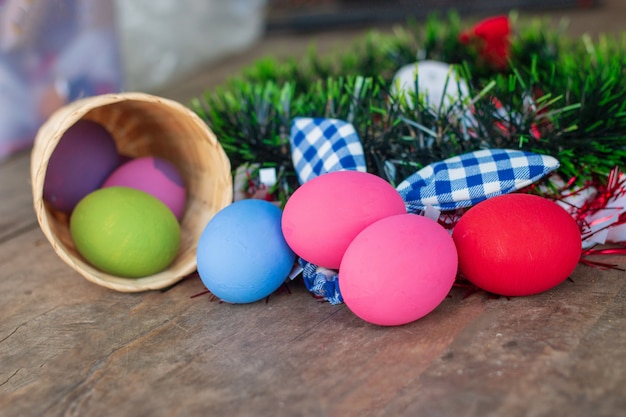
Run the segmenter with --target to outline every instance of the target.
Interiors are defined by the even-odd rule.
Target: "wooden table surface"
[[[466,298],[464,289],[458,288],[431,314],[409,326],[386,328],[370,325],[353,315],[344,305],[336,306],[314,300],[298,280],[289,285],[292,294],[280,293],[255,304],[233,305],[212,301],[208,295],[191,298],[205,289],[198,277],[187,278],[169,290],[134,294],[119,293],[92,284],[73,271],[56,256],[39,229],[31,207],[27,152],[0,165],[0,402],[1,416],[181,416],[185,415],[272,416],[593,416],[615,417],[626,410],[626,275],[621,271],[579,267],[568,281],[548,292],[533,297],[492,299],[479,292]],[[605,259],[626,266],[624,256]]]
[[[626,416],[626,272],[578,266],[571,279],[553,290],[532,297],[492,299],[480,292],[466,297],[465,290],[457,287],[433,313],[410,325],[388,328],[373,326],[357,318],[344,305],[334,306],[313,299],[298,279],[288,285],[291,293],[283,292],[251,305],[232,305],[212,300],[208,295],[193,297],[205,290],[200,280],[192,276],[167,290],[133,294],[120,293],[91,284],[58,259],[38,227],[32,206],[29,178],[29,153],[21,153],[0,164],[0,416],[349,416],[569,416]],[[602,258],[626,268],[626,257],[612,257]],[[169,90],[174,97],[184,99],[184,87]]]

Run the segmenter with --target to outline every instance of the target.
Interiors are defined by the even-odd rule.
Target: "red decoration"
[[[615,246],[604,246],[600,248],[593,246],[584,249],[581,259],[581,263],[603,269],[610,269],[625,270],[616,265],[587,259],[590,255],[626,255],[626,242],[622,240],[625,234],[626,216],[626,177],[616,166],[610,173],[606,184],[587,184],[598,192],[574,210],[574,217],[581,228],[581,234],[583,238],[597,244],[604,244],[613,243]]]
[[[507,296],[521,296],[539,293],[554,287],[564,281],[572,272],[578,263],[581,253],[581,240],[579,228],[573,218],[562,208],[550,200],[538,196],[520,193],[514,193],[490,198],[472,207],[461,217],[452,234],[459,256],[459,271],[462,276],[478,287],[492,293]]]
[[[606,182],[602,182],[598,179],[587,182],[581,186],[574,186],[578,179],[574,177],[565,183],[558,175],[554,175],[549,179],[554,188],[548,188],[535,184],[522,191],[529,193],[533,191],[546,198],[553,200],[567,210],[577,223],[580,230],[583,246],[580,260],[581,264],[602,269],[610,269],[625,270],[617,265],[588,259],[592,255],[626,255],[626,176],[618,167],[614,167],[609,174]]]
[[[499,70],[502,70],[508,67],[508,60],[510,53],[510,35],[511,31],[509,18],[505,15],[501,15],[486,19],[476,24],[472,29],[462,32],[459,37],[459,41],[466,45],[474,45],[478,50],[479,55],[490,65]]]
[[[582,227],[582,233],[583,239],[626,223],[626,208],[623,204],[624,197],[626,196],[626,175],[625,177],[616,166],[610,173],[606,184],[601,184],[596,186],[597,192],[593,198],[588,200],[580,207],[576,211],[576,218],[578,222]]]

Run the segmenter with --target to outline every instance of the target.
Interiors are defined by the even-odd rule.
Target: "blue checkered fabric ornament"
[[[308,290],[317,297],[325,300],[334,305],[343,303],[343,299],[340,292],[338,282],[338,275],[337,271],[317,266],[300,258],[299,261],[300,266],[303,268],[302,273],[303,280],[307,289]]]
[[[366,172],[366,166],[363,148],[357,133],[352,124],[338,119],[299,117],[292,121],[290,136],[292,159],[300,184],[303,184],[309,180],[325,173],[344,170],[352,170]]]
[[[559,162],[554,157],[516,150],[498,149],[487,149],[461,155],[428,165],[406,179],[396,187],[405,201],[409,212],[421,212],[428,206],[444,211],[472,206],[488,198],[512,192],[528,186],[558,168]]]

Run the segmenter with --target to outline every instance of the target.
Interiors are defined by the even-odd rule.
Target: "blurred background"
[[[0,159],[30,144],[38,128],[57,107],[81,97],[119,90],[148,92],[186,103],[223,82],[247,65],[268,55],[278,59],[302,55],[312,44],[322,54],[344,50],[371,29],[387,32],[411,18],[418,22],[434,12],[446,13],[453,9],[470,20],[517,9],[521,17],[544,17],[556,23],[567,20],[569,36],[621,33],[625,28],[626,0],[0,0]]]
[[[391,0],[385,1],[365,0],[270,0],[267,27],[271,30],[279,29],[296,30],[315,30],[332,27],[351,25],[366,25],[379,24],[385,22],[398,22],[410,18],[421,19],[427,17],[430,13],[454,9],[463,15],[491,14],[506,12],[512,9],[527,11],[546,11],[570,8],[589,8],[600,5],[601,0],[415,0]]]
[[[547,19],[557,24],[566,24],[568,36],[580,36],[586,33],[595,38],[601,33],[620,34],[626,30],[626,0],[267,0],[260,4],[250,0],[256,6],[259,13],[256,17],[262,22],[256,35],[250,33],[249,44],[197,66],[194,71],[181,78],[176,77],[156,91],[168,97],[185,102],[193,97],[197,97],[205,89],[211,89],[223,82],[241,68],[263,57],[270,56],[280,59],[302,55],[313,44],[320,54],[339,52],[351,47],[354,41],[373,29],[390,33],[395,25],[406,23],[409,18],[419,22],[434,12],[444,14],[454,9],[465,18],[477,20],[493,14],[508,13],[512,10],[518,11],[521,17]],[[235,34],[239,30],[232,27]]]

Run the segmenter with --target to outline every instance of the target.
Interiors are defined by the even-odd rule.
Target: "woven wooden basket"
[[[76,101],[56,111],[42,126],[36,136],[31,156],[31,177],[34,207],[40,227],[55,251],[62,260],[88,280],[102,286],[119,291],[134,292],[164,288],[177,282],[196,269],[196,250],[199,237],[209,220],[232,200],[232,183],[229,160],[214,134],[196,114],[179,103],[166,99],[141,93],[122,93],[96,96]],[[162,272],[142,278],[124,278],[105,273],[91,266],[77,251],[70,236],[68,216],[49,207],[43,199],[43,189],[49,159],[67,128],[82,119],[94,120],[107,128],[114,138],[120,154],[131,157],[156,156],[168,160],[178,168],[184,179],[187,191],[186,209],[181,221],[181,242],[179,252],[171,265]]]

